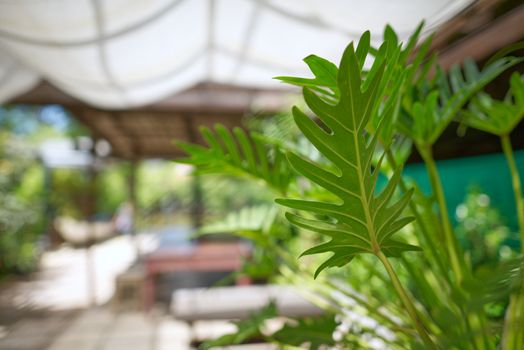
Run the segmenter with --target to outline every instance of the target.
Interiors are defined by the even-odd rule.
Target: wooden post
[[[85,249],[86,255],[86,266],[87,288],[88,304],[92,307],[97,306],[97,295],[96,272],[96,267],[92,249],[95,242],[94,225],[90,224],[89,235],[87,242],[87,245]],[[88,193],[86,194],[85,213],[85,219],[88,223],[93,217],[96,212],[96,199],[97,201],[96,193],[97,171],[95,168],[94,163],[87,168],[88,184]]]
[[[199,176],[194,173],[192,175],[192,196],[191,215],[192,225],[195,230],[201,227],[203,222],[204,206],[202,191],[201,180]],[[184,115],[183,119],[185,126],[187,135],[189,142],[194,143],[198,142],[197,136],[194,130],[193,125],[192,119],[190,115]]]
[[[51,195],[53,184],[53,174],[52,169],[42,162],[42,166],[44,177],[43,185],[44,199],[44,210],[46,230],[44,240],[45,250],[56,243],[53,238],[54,231],[53,227],[54,215],[55,217],[51,199]]]
[[[128,200],[130,205],[132,209],[131,211],[132,215],[130,232],[135,249],[137,259],[140,259],[140,248],[137,236],[136,226],[137,210],[138,210],[136,196],[136,176],[137,168],[139,163],[136,159],[132,159],[129,164],[128,183]]]
[[[192,195],[193,199],[191,209],[191,215],[193,228],[197,229],[201,227],[203,222],[204,207],[202,189],[200,176],[193,174],[192,189]]]

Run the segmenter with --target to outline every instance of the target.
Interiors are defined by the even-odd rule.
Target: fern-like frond
[[[176,144],[190,156],[177,162],[194,165],[200,173],[215,173],[239,175],[244,175],[265,181],[268,185],[279,193],[285,193],[294,177],[294,175],[287,162],[280,146],[269,142],[255,133],[248,134],[241,128],[234,128],[232,132],[219,123],[214,129],[200,127],[201,134],[207,143],[208,147],[177,141]]]
[[[228,233],[244,238],[247,238],[262,246],[267,246],[267,241],[268,237],[261,233],[269,231],[270,226],[274,223],[277,213],[277,209],[273,206],[261,205],[253,207],[247,207],[237,211],[229,213],[224,219],[220,220],[204,226],[198,230],[197,235],[204,235]]]
[[[479,93],[472,101],[469,106],[468,110],[463,113],[460,120],[469,126],[490,133],[500,136],[509,135],[518,124],[524,117],[524,77],[515,71],[510,78],[510,87],[503,101],[496,100],[485,93]]]
[[[456,118],[461,110],[470,99],[481,89],[507,69],[522,61],[522,59],[510,57],[506,57],[496,60],[481,71],[473,60],[466,60],[462,67],[458,65],[453,66],[446,74],[439,66],[435,77],[430,81],[425,80],[413,85],[402,101],[403,112],[397,124],[399,131],[411,138],[419,145],[433,145],[451,121]]]
[[[413,219],[402,217],[403,210],[410,200],[411,192],[406,193],[399,201],[393,201],[393,194],[400,176],[400,169],[380,194],[375,193],[376,182],[380,168],[380,162],[373,170],[372,161],[377,142],[377,135],[368,140],[365,129],[383,99],[386,64],[396,64],[385,57],[388,43],[381,46],[370,70],[365,75],[362,62],[369,53],[368,32],[362,38],[356,50],[352,42],[344,52],[337,75],[337,85],[340,95],[338,103],[333,105],[316,95],[314,91],[306,87],[303,91],[305,101],[325,127],[318,124],[297,108],[292,109],[295,122],[306,137],[318,150],[338,171],[329,171],[319,164],[294,153],[288,153],[288,159],[293,168],[300,174],[338,197],[339,201],[335,203],[294,199],[278,199],[277,202],[287,207],[312,214],[311,218],[290,213],[286,216],[293,224],[306,229],[318,232],[330,237],[330,241],[307,250],[304,254],[333,253],[316,271],[315,276],[327,267],[342,266],[350,262],[359,253],[385,254],[387,256],[396,256],[405,251],[419,248],[394,240],[392,236]],[[315,215],[319,214],[324,215],[323,219]]]

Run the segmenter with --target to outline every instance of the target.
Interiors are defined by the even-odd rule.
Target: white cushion
[[[173,293],[171,309],[176,319],[185,320],[226,319],[246,318],[251,314],[263,308],[272,300],[276,302],[279,315],[292,317],[297,316],[303,316],[321,314],[322,310],[305,299],[292,286],[272,285],[252,285],[248,286],[221,287],[213,288],[185,289],[178,290]]]

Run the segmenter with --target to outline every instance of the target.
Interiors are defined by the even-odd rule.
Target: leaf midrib
[[[369,210],[369,204],[365,195],[365,187],[362,169],[360,149],[358,139],[359,133],[359,129],[356,128],[352,135],[356,153],[357,168],[357,172],[361,194],[359,197],[366,217],[366,225],[371,243],[372,251],[376,253],[381,250],[376,240],[376,236],[373,224]],[[348,83],[349,87],[351,96],[351,108],[352,112],[351,115],[354,127],[358,126],[357,125],[355,115],[354,103],[355,99],[353,98],[354,94],[352,85]]]

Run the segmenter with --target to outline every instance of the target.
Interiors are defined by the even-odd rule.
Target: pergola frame
[[[240,126],[243,118],[251,113],[258,114],[262,113],[270,115],[282,110],[289,100],[288,96],[298,90],[252,88],[210,83],[201,83],[185,91],[148,106],[126,110],[104,110],[92,107],[64,93],[47,83],[43,82],[32,90],[12,100],[11,103],[35,104],[59,104],[65,107],[80,121],[90,129],[94,138],[105,138],[112,146],[112,156],[133,161],[150,158],[161,158],[172,159],[182,156],[181,151],[174,146],[173,139],[198,143],[204,142],[197,131],[200,125],[211,126],[220,122],[227,127]],[[443,26],[435,33],[432,50],[439,53],[439,62],[445,70],[469,57],[481,63],[502,48],[524,38],[524,6],[513,0],[479,0]],[[500,151],[498,144],[494,144],[487,135],[473,135],[467,142],[478,142],[480,147],[471,147],[467,154],[455,149],[461,142],[455,133],[449,131],[440,142],[449,145],[439,148],[445,150],[436,154],[436,158],[448,158],[463,155],[470,155]],[[499,95],[507,89],[507,75],[491,84],[490,91]],[[516,148],[524,147],[523,138],[517,138]],[[513,69],[518,71],[524,68],[521,64]],[[253,108],[253,104],[260,104],[260,109]]]

